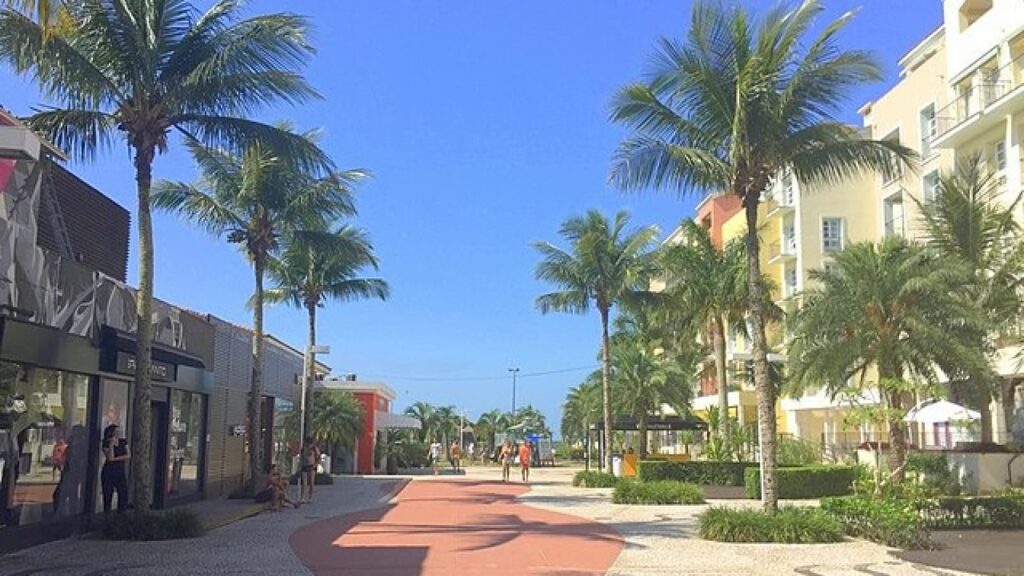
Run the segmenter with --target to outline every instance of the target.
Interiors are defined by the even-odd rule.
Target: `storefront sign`
[[[170,382],[175,380],[175,365],[157,361],[151,361],[150,372],[152,379],[159,381]],[[123,374],[135,374],[136,370],[136,360],[135,355],[118,350],[117,355],[116,372]]]

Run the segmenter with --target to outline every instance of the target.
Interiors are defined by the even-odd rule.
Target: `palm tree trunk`
[[[907,451],[906,425],[904,421],[905,411],[905,404],[903,400],[903,392],[887,383],[895,382],[903,374],[903,370],[884,360],[880,360],[878,364],[879,368],[879,381],[881,385],[882,398],[887,404],[887,425],[889,434],[890,452],[888,461],[890,477],[895,484],[902,483],[905,476],[905,466]]]
[[[778,508],[778,497],[776,487],[776,442],[775,391],[768,377],[767,345],[763,314],[763,303],[764,299],[759,258],[758,209],[759,195],[746,195],[743,200],[748,230],[745,239],[747,260],[749,303],[750,313],[749,318],[752,340],[752,352],[754,368],[754,381],[757,397],[759,440],[761,463],[762,507],[768,512],[775,512]]]
[[[307,420],[312,417],[313,411],[313,385],[315,378],[315,356],[313,349],[316,344],[316,303],[307,303],[308,319],[308,348],[305,357],[306,366],[305,371],[306,377],[303,383],[306,392],[305,396],[306,402],[305,408],[307,416]],[[306,431],[302,430],[300,436],[303,440],[306,436]]]
[[[150,198],[154,149],[152,145],[136,147],[135,163],[137,184],[139,247],[139,281],[136,302],[136,368],[134,378],[131,441],[132,458],[131,463],[133,486],[132,500],[135,511],[149,510],[152,496],[151,455],[151,392],[152,314],[154,250],[153,243]]]
[[[604,458],[608,468],[608,472],[612,472],[613,458],[611,447],[612,438],[612,429],[611,388],[610,384],[611,378],[610,340],[608,327],[609,323],[609,311],[606,307],[600,310],[602,325],[602,359],[603,363],[602,378],[604,426],[604,433],[605,437],[604,446],[605,453]]]
[[[263,315],[264,295],[263,291],[264,269],[264,263],[258,255],[254,260],[254,270],[255,286],[253,310],[253,329],[251,387],[250,391],[247,424],[247,437],[249,445],[249,478],[250,486],[255,489],[258,484],[257,480],[262,476],[262,442],[261,425],[263,337]]]
[[[649,417],[647,412],[643,411],[639,416],[638,421],[638,431],[640,439],[639,441],[638,452],[642,460],[648,456],[648,421]]]
[[[729,433],[729,421],[728,386],[726,364],[726,350],[722,317],[716,314],[712,321],[711,327],[715,362],[718,406],[720,418],[718,433],[720,440],[725,441]]]

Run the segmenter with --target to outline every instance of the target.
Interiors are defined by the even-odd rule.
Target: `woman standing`
[[[126,470],[126,463],[131,457],[126,440],[119,437],[119,425],[111,424],[104,429],[102,445],[104,460],[101,472],[101,479],[103,498],[103,507],[104,513],[110,513],[113,495],[116,489],[118,501],[118,512],[124,511],[128,503],[128,486]]]
[[[513,456],[513,450],[511,442],[506,439],[502,446],[500,454],[500,460],[502,468],[502,481],[505,482],[509,481],[510,477],[510,469]]]

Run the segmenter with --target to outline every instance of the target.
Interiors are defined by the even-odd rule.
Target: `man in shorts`
[[[307,503],[311,502],[317,469],[321,456],[321,454],[312,437],[307,437],[300,453],[300,459],[301,465],[299,477],[300,492],[299,497],[299,503]]]
[[[442,446],[439,440],[435,439],[433,443],[429,446],[428,454],[433,472],[434,475],[438,475],[441,455],[442,450]]]
[[[529,483],[529,473],[531,458],[531,452],[530,444],[524,440],[520,445],[518,454],[521,470],[522,481],[525,483]]]

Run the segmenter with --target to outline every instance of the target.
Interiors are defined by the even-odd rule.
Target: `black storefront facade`
[[[102,507],[99,482],[101,429],[114,422],[128,430],[132,420],[131,398],[134,373],[135,291],[125,283],[128,253],[129,213],[53,161],[59,152],[42,145],[21,152],[5,150],[0,155],[0,551],[67,534],[85,525]],[[206,463],[209,398],[213,389],[213,325],[199,316],[158,301],[154,303],[153,427],[155,506],[167,506],[203,497]],[[23,130],[29,142],[32,134],[0,112],[0,130]]]

